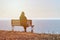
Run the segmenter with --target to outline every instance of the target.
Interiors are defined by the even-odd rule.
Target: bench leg
[[[33,33],[33,29],[32,28],[31,33]]]
[[[34,25],[30,26],[32,27],[31,31],[33,34],[33,29]]]
[[[14,26],[12,26],[12,31],[14,31]]]

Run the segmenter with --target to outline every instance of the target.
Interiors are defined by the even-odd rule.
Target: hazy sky
[[[8,30],[9,29],[11,30],[11,22],[10,19],[9,20],[7,20],[8,18],[19,18],[20,15],[22,11],[24,11],[28,19],[31,18],[32,19],[32,18],[60,18],[60,0],[0,0],[0,29],[5,29]],[[42,19],[41,21],[33,21],[33,24],[35,25],[35,28],[34,29],[35,32],[47,32],[50,31],[51,33],[53,30],[56,33],[56,32],[59,32],[60,33],[59,29],[60,30],[60,21],[58,20],[53,21],[53,20],[48,21],[48,20],[47,21],[45,20],[43,21]],[[20,30],[19,28],[16,29]],[[22,28],[21,28],[22,31]],[[2,18],[2,19],[1,19]],[[7,19],[6,18],[7,18]],[[6,21],[5,20],[6,20]]]
[[[29,18],[60,18],[60,0],[0,0],[0,18],[19,18],[20,15],[22,11],[24,11],[28,19]]]

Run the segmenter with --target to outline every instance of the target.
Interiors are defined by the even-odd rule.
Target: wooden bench
[[[20,24],[20,20],[14,19],[12,19],[11,22],[12,27],[12,31],[14,31],[14,26],[19,26],[24,27]],[[32,25],[32,20],[27,20],[28,27],[31,26],[32,28],[31,32],[33,32],[33,26],[35,25]],[[26,28],[27,28],[27,27],[26,26]]]

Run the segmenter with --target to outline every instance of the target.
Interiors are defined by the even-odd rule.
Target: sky
[[[15,19],[19,19],[19,17],[22,11],[24,11],[27,18],[29,19],[35,19],[35,20],[33,20],[33,24],[36,26],[34,27],[34,32],[40,33],[40,32],[48,32],[49,31],[51,33],[51,32],[54,32],[57,33],[57,32],[60,33],[59,29],[60,29],[60,25],[59,25],[60,24],[60,0],[0,0],[0,30],[11,30],[11,19],[14,19],[15,18]],[[23,28],[22,27],[15,27],[15,30],[23,30]],[[26,29],[30,31],[31,28]],[[45,18],[49,19],[49,20],[45,20]],[[52,20],[50,20],[50,17]],[[43,20],[40,20],[40,19],[43,19]],[[55,18],[55,19],[54,18]],[[54,20],[53,19],[54,19]],[[57,19],[57,20],[56,20]]]
[[[24,11],[28,19],[31,18],[29,19],[34,18],[60,18],[60,0],[0,0],[0,18],[19,18],[20,15],[22,11]]]

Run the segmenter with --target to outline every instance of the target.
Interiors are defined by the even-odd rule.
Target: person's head
[[[25,14],[22,10],[21,16],[25,16]]]

